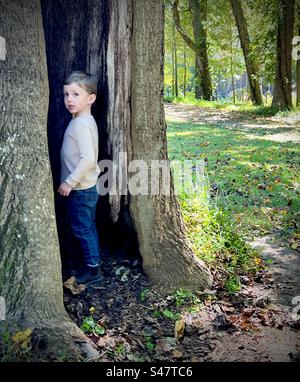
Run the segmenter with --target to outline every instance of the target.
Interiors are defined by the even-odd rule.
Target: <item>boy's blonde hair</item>
[[[89,94],[93,94],[97,95],[97,81],[96,77],[88,73],[81,71],[74,71],[65,79],[64,84],[65,85],[69,85],[73,83],[75,83],[80,87],[86,90]]]

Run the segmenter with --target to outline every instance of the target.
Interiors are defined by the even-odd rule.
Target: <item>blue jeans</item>
[[[96,207],[99,195],[96,190],[96,186],[87,189],[79,190],[72,190],[67,199],[67,215],[70,221],[70,225],[74,236],[78,239],[80,246],[86,265],[93,266],[98,266],[100,259],[100,249],[98,235],[96,228],[95,219]]]

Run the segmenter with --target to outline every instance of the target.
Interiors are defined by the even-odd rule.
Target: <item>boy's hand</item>
[[[63,182],[60,186],[58,190],[58,193],[63,196],[68,196],[72,190],[72,186],[71,188],[66,182]]]

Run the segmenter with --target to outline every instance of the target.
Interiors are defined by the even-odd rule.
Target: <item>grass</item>
[[[177,104],[186,104],[195,106],[200,107],[214,108],[220,110],[227,110],[246,115],[261,116],[273,116],[279,113],[279,114],[284,115],[289,114],[294,111],[296,111],[296,108],[291,111],[281,111],[276,107],[272,107],[269,99],[264,105],[260,106],[255,106],[250,102],[237,102],[234,104],[230,101],[208,101],[200,99],[195,99],[194,95],[188,95],[185,97],[180,96],[175,98],[171,97],[165,97],[164,100],[165,102]]]
[[[239,284],[235,276],[241,272],[253,271],[261,264],[257,254],[248,247],[244,240],[260,235],[264,235],[275,230],[280,233],[285,242],[295,249],[299,247],[300,232],[299,228],[300,212],[299,187],[300,183],[299,170],[300,146],[296,143],[279,143],[260,138],[271,133],[263,128],[253,131],[250,137],[248,132],[238,128],[225,128],[219,125],[203,125],[192,123],[181,123],[169,121],[167,129],[169,156],[170,160],[196,159],[204,159],[206,164],[207,187],[211,189],[211,197],[207,198],[207,190],[203,190],[195,197],[191,198],[183,193],[179,196],[183,215],[187,226],[188,234],[195,252],[203,259],[209,263],[226,268],[228,289],[235,290]]]

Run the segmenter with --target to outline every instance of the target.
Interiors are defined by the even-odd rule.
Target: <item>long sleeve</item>
[[[72,120],[66,130],[61,151],[61,165],[62,163],[61,181],[69,184],[72,188],[79,189],[89,188],[96,184],[99,173],[99,168],[97,164],[98,154],[98,133],[96,123],[91,115],[83,117],[78,117]]]
[[[95,156],[93,140],[92,133],[89,127],[84,124],[75,123],[72,133],[74,139],[77,145],[80,159],[76,167],[75,168],[65,181],[73,188],[77,185],[88,172],[90,170],[94,168],[97,160]]]

